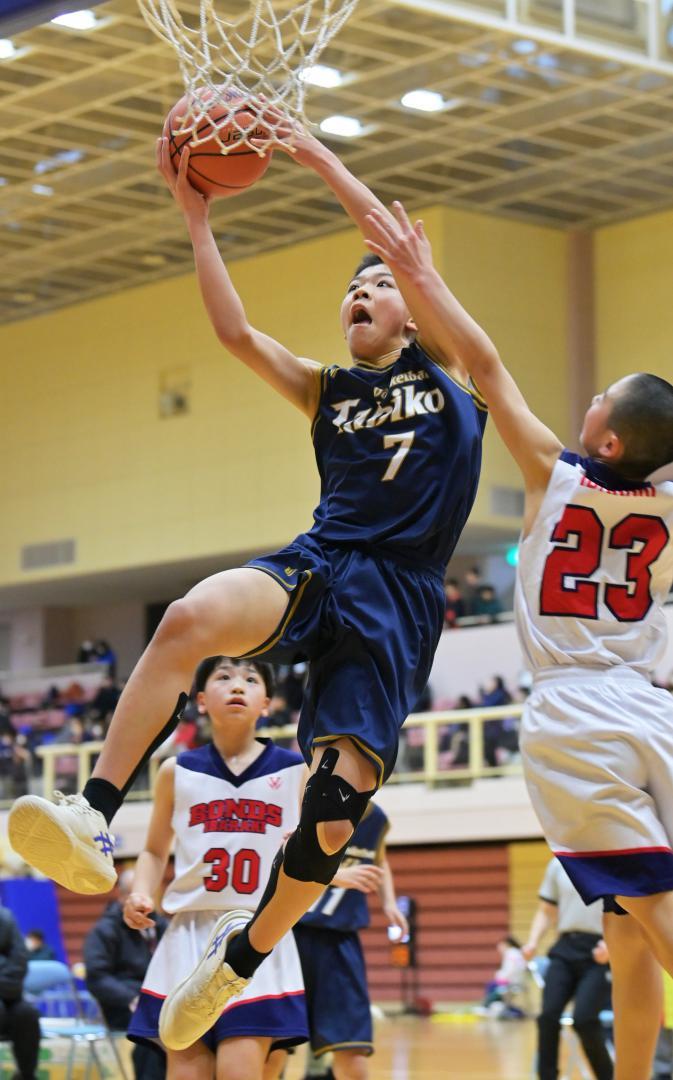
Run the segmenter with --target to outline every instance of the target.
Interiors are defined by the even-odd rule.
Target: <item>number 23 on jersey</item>
[[[545,562],[540,591],[540,614],[597,620],[599,600],[603,600],[610,613],[620,622],[636,622],[645,617],[653,601],[651,590],[651,568],[668,543],[669,535],[666,525],[660,517],[634,513],[626,515],[608,532],[593,508],[571,504],[566,506],[550,537],[554,545]],[[626,552],[625,570],[621,582],[605,583],[589,580],[600,568],[603,560],[616,551]]]

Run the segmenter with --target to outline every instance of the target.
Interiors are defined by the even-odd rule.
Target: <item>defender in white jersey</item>
[[[306,770],[300,755],[255,737],[255,726],[272,693],[270,666],[213,656],[200,665],[195,678],[198,708],[210,717],[213,741],[165,762],[160,769],[146,845],[137,862],[132,892],[123,909],[128,925],[140,930],[149,925],[153,897],[161,884],[173,836],[175,836],[175,876],[164,894],[162,906],[173,918],[150,963],[128,1033],[134,1041],[159,1040],[159,1012],[168,992],[191,972],[205,948],[223,911],[240,911],[239,929],[245,924],[259,900],[284,833],[296,827]],[[272,1046],[287,1047],[305,1041],[308,1034],[303,981],[293,934],[288,933],[257,971],[236,1001],[232,1001],[202,1038],[190,1047],[168,1051],[169,1074],[184,1080],[227,1080],[231,1077],[262,1080],[264,1065]]]
[[[551,846],[586,902],[606,898],[605,932],[611,959],[617,1057],[615,1080],[648,1080],[661,1014],[661,978],[657,961],[673,974],[673,698],[650,684],[651,674],[666,645],[662,608],[673,578],[673,385],[656,375],[636,374],[621,379],[592,401],[580,436],[587,458],[567,453],[556,437],[531,411],[489,339],[447,290],[440,318],[453,336],[454,350],[484,396],[499,432],[523,473],[526,495],[517,592],[517,618],[521,639],[534,673],[533,688],[524,713],[521,746],[529,792]],[[403,219],[392,225],[375,210],[369,217],[373,240],[368,246],[385,260],[398,281],[411,281],[416,289],[437,290],[429,246],[421,230]]]

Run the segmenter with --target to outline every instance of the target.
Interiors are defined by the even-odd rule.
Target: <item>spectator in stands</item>
[[[106,675],[89,705],[87,711],[87,717],[93,720],[100,720],[107,721],[111,716],[119,699],[121,691],[116,684],[115,680],[111,674]]]
[[[283,682],[282,687],[285,694],[289,709],[292,714],[298,714],[301,708],[303,700],[304,688],[307,676],[307,666],[304,662],[293,664]]]
[[[505,1019],[524,1017],[524,1012],[516,1002],[521,1000],[526,980],[526,962],[519,941],[511,935],[507,935],[498,941],[496,947],[500,957],[500,964],[492,979],[487,984],[482,1005],[477,1012]]]
[[[109,643],[104,639],[97,639],[94,645],[95,657],[96,661],[107,665],[108,674],[113,680],[116,678],[117,658],[116,654]]]
[[[292,717],[285,694],[282,689],[277,689],[271,698],[268,709],[268,714],[260,717],[259,727],[283,727],[292,723]]]
[[[28,931],[24,938],[24,942],[29,955],[28,956],[29,961],[38,960],[52,960],[56,959],[55,953],[51,946],[45,942],[44,933],[39,929],[35,928]]]
[[[448,578],[444,585],[445,601],[444,624],[450,628],[455,627],[457,620],[463,617],[466,613],[466,607],[456,578]]]
[[[0,693],[0,735],[8,734],[12,734],[15,730],[11,722],[11,718],[10,701]]]
[[[93,642],[89,639],[85,639],[80,644],[77,656],[77,663],[84,664],[98,660]]]
[[[492,767],[506,764],[512,754],[518,752],[518,724],[514,718],[507,717],[500,719],[494,719],[484,722],[484,753],[486,764]],[[481,699],[480,704],[484,707],[494,707],[512,704],[512,697],[505,684],[503,677],[498,675],[491,678],[484,688],[480,689]]]
[[[472,615],[479,618],[484,622],[496,622],[498,616],[502,611],[502,606],[496,594],[494,587],[490,584],[482,584],[479,588],[472,606]]]
[[[439,742],[439,767],[442,769],[466,767],[469,762],[469,724],[465,722],[455,722],[442,729]],[[461,695],[451,707],[456,710],[464,710],[473,708],[474,704],[467,695]]]
[[[11,1044],[18,1071],[16,1080],[36,1080],[40,1041],[39,1015],[37,1009],[22,997],[24,979],[27,971],[28,953],[20,931],[13,915],[7,908],[0,907],[0,1039],[8,1040]]]
[[[465,572],[462,594],[465,607],[465,614],[469,616],[474,614],[474,608],[482,582],[482,577],[481,570],[478,566],[474,565]]]
[[[155,924],[153,930],[133,931],[123,921],[123,905],[131,890],[133,875],[132,869],[127,869],[120,875],[118,883],[118,899],[111,902],[88,934],[84,946],[84,958],[87,988],[99,1003],[108,1024],[113,1031],[126,1031],[136,1006],[141,985],[152,954],[167,925],[165,917],[150,915]],[[166,1074],[165,1056],[159,1048],[147,1045],[135,1045],[132,1056],[137,1080],[163,1080]]]
[[[604,1029],[599,1018],[600,1011],[610,1008],[610,988],[608,980],[608,954],[602,935],[603,903],[599,900],[589,905],[585,905],[560,863],[554,858],[549,863],[539,891],[539,905],[532,922],[527,943],[523,947],[522,952],[527,961],[532,960],[544,935],[554,926],[559,936],[549,953],[549,964],[545,973],[541,1012],[538,1018],[538,1080],[557,1080],[561,1017],[570,1000],[574,999],[574,1028],[597,1080],[613,1080],[613,1064],[606,1046]]]

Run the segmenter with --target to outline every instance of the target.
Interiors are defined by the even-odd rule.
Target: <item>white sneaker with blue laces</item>
[[[54,791],[54,801],[30,794],[16,800],[9,814],[8,829],[10,845],[28,864],[53,880],[76,893],[95,894],[107,892],[115,885],[117,878],[113,860],[114,842],[103,814],[93,808],[81,794],[67,795]]]
[[[229,1001],[243,992],[251,980],[237,976],[224,959],[229,940],[243,929],[252,918],[249,910],[232,910],[224,913],[214,927],[203,955],[196,968],[172,990],[163,1003],[159,1019],[159,1035],[165,1046],[172,1050],[182,1050],[192,1045],[215,1024]]]

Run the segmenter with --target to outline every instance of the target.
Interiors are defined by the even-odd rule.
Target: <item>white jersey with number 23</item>
[[[561,665],[603,667],[625,665],[645,675],[652,673],[666,647],[666,624],[662,609],[673,580],[673,482],[629,484],[602,464],[563,450],[553,470],[543,502],[530,532],[521,543],[515,607],[518,632],[529,666],[534,671]]]

